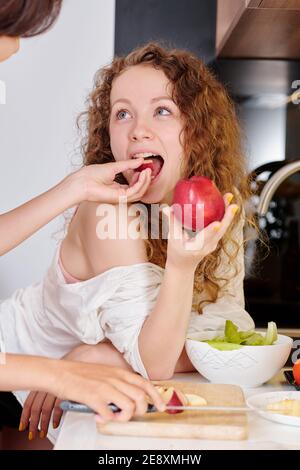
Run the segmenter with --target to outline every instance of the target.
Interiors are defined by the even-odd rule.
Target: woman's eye
[[[128,114],[129,114],[128,111],[124,110],[122,110],[116,113],[118,114],[116,115],[118,120],[122,120],[125,119]]]
[[[159,107],[157,110],[157,114],[161,115],[162,116],[166,116],[170,114],[171,114],[171,112],[168,108],[164,107]]]

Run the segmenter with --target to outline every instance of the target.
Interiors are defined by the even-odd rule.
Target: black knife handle
[[[156,412],[157,410],[155,406],[155,405],[152,404],[148,404],[147,411],[147,413]],[[117,412],[121,411],[120,408],[118,408],[115,404],[111,403],[108,405],[114,413]]]

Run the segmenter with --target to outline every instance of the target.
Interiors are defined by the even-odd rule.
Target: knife
[[[226,411],[235,412],[256,411],[246,406],[237,407],[235,406],[210,406],[205,405],[201,406],[166,406],[166,410],[177,411]],[[64,400],[60,404],[60,408],[64,411],[74,411],[84,413],[96,413],[91,408],[83,404],[71,401]],[[148,406],[147,413],[159,412],[154,405],[150,404]],[[117,412],[122,411],[115,404],[111,403],[108,405],[113,412]]]

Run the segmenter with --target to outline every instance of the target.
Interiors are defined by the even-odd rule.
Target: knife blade
[[[224,411],[237,412],[252,411],[252,409],[248,407],[244,406],[245,407],[229,406],[212,406],[205,405],[201,406],[166,406],[166,410],[170,410],[195,411]]]
[[[216,411],[239,412],[250,412],[255,410],[245,406],[240,407],[232,406],[209,406],[205,405],[203,406],[166,406],[166,411],[200,411],[204,412],[209,411]],[[84,413],[95,413],[91,408],[83,404],[75,402],[65,400],[60,403],[60,408],[64,411],[74,411]],[[148,405],[147,413],[158,412],[155,406],[151,404]],[[116,405],[112,403],[108,405],[113,412],[117,412],[121,411]]]

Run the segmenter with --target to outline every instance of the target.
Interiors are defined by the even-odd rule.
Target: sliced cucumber
[[[267,345],[271,345],[275,342],[276,342],[278,338],[277,327],[275,322],[268,322],[268,326],[267,331],[264,338],[264,344]]]

